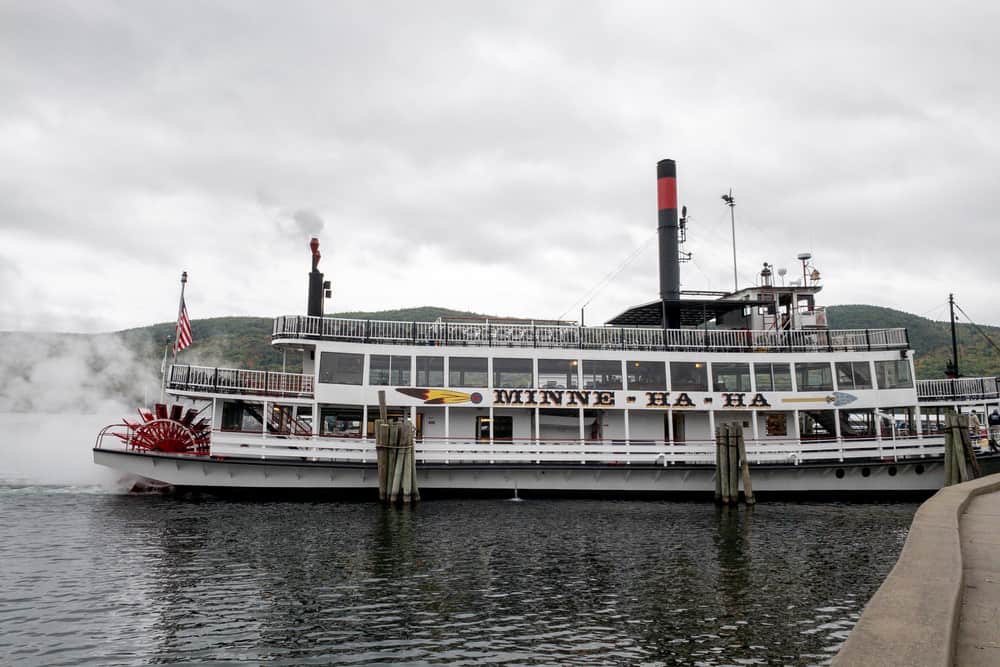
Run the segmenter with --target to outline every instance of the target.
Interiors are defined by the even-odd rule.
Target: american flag
[[[183,296],[181,297],[180,312],[176,326],[176,336],[173,351],[174,355],[192,345],[192,339],[191,326]]]

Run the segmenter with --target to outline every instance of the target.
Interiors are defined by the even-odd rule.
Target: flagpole
[[[165,403],[166,374],[168,353],[171,347],[169,343],[165,344],[161,365],[161,386],[160,403]]]
[[[184,293],[187,280],[187,272],[183,271],[181,277],[181,290],[178,308],[177,320],[175,321],[179,322],[184,308]],[[176,326],[175,329],[175,341],[173,347],[173,355],[171,365],[173,365],[176,361],[178,352],[179,330]]]

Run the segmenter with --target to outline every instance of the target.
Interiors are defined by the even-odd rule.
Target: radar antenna
[[[734,211],[735,205],[735,199],[732,193],[732,188],[730,188],[728,193],[720,196],[725,204],[730,207],[731,217],[733,256],[734,282],[734,292],[738,291],[737,261]]]

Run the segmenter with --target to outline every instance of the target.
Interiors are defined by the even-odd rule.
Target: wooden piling
[[[968,418],[964,415],[954,415],[953,441],[953,445],[952,449],[954,462],[956,467],[956,472],[954,475],[955,483],[960,483],[970,480],[970,475],[965,455],[965,442],[968,438]]]
[[[421,498],[417,487],[414,443],[415,439],[415,431],[412,422],[389,422],[384,390],[378,391],[380,419],[375,424],[379,494],[380,501],[394,503],[401,498],[404,503],[416,502]]]
[[[413,454],[413,425],[408,421],[403,424],[403,431],[401,439],[401,443],[403,455],[402,468],[402,486],[401,491],[403,503],[407,504],[411,502],[413,482],[414,481],[412,460]]]
[[[954,441],[956,432],[953,413],[945,413],[945,431],[943,463],[944,467],[944,486],[949,486],[954,484],[954,475],[955,467],[953,451],[954,447]]]
[[[755,504],[746,449],[742,426],[743,425],[737,424],[738,431],[737,436],[738,452],[740,460],[745,500],[747,505],[751,505]]]
[[[716,503],[720,503],[722,498],[721,456],[722,438],[722,429],[721,427],[716,430],[715,455],[715,490],[714,497]]]
[[[378,394],[380,418],[375,424],[376,448],[376,456],[378,477],[379,497],[380,501],[385,501],[387,497],[387,484],[388,480],[387,471],[387,461],[388,429],[386,399],[384,390],[379,390]]]
[[[737,423],[731,423],[729,426],[729,434],[727,441],[730,469],[729,473],[730,485],[730,496],[732,504],[738,504],[740,498],[739,493],[740,469],[738,442],[738,436],[741,432],[741,426]]]
[[[977,439],[978,439],[980,425],[975,415],[963,415],[964,424],[961,433],[962,442],[964,455],[968,463],[968,467],[970,475],[970,479],[978,479],[981,475],[981,470],[976,455],[972,440],[971,431],[975,431]]]
[[[727,506],[730,502],[729,457],[728,437],[729,439],[729,428],[725,425],[721,425],[717,430],[719,461],[717,473],[721,479],[721,503]]]
[[[392,423],[390,434],[390,449],[388,453],[388,459],[390,462],[388,473],[389,483],[389,491],[388,498],[390,503],[395,503],[399,496],[402,474],[402,469],[400,457],[402,450],[400,443],[401,428],[399,423]]]

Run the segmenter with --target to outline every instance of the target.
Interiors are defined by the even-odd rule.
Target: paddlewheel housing
[[[134,422],[124,419],[121,425],[127,427],[124,431],[116,430],[111,433],[123,441],[129,448],[141,450],[171,453],[185,453],[207,455],[209,451],[210,433],[210,424],[207,418],[198,419],[198,410],[190,409],[185,410],[182,405],[171,405],[169,409],[165,404],[156,404],[152,413],[142,409],[137,410],[141,420]]]

